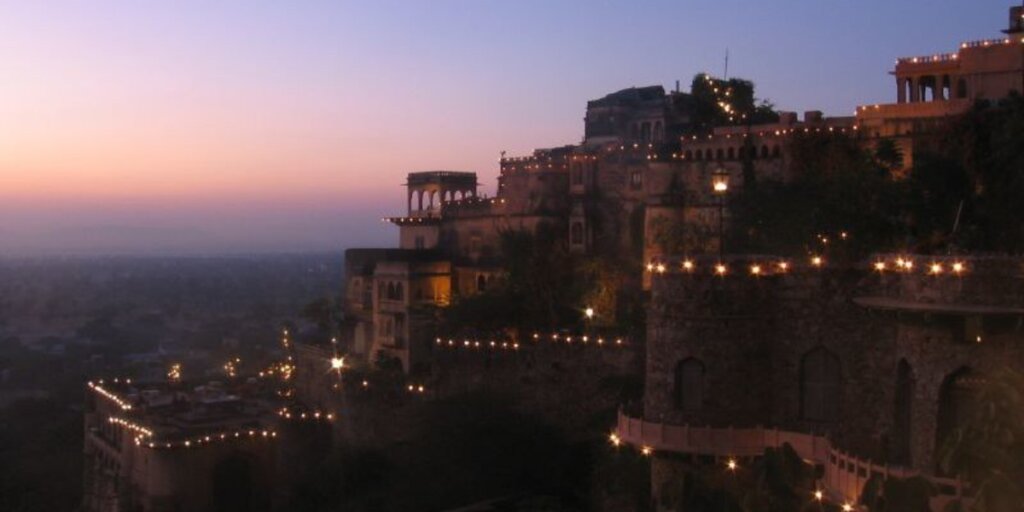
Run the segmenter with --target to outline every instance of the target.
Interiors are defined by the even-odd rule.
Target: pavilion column
[[[915,77],[910,77],[906,79],[909,86],[910,96],[909,100],[911,103],[920,101],[920,91],[919,80]]]
[[[907,102],[906,93],[907,78],[897,77],[898,94],[897,95],[897,102],[901,104]]]

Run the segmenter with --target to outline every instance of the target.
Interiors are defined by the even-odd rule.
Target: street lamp
[[[584,311],[585,316],[589,319],[591,319],[594,317],[595,313],[594,309],[591,307],[587,307]]]
[[[712,188],[714,194],[718,196],[718,216],[719,260],[724,254],[724,207],[725,195],[728,191],[728,172],[724,169],[720,169],[713,173]]]

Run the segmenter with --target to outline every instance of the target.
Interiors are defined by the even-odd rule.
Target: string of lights
[[[89,388],[90,388],[100,395],[116,404],[123,410],[131,410],[132,406],[129,402],[102,387],[102,381],[99,383],[95,383],[91,381],[87,383]]]
[[[492,350],[499,351],[514,351],[519,350],[521,346],[519,342],[509,340],[501,341],[490,339],[468,339],[442,338],[435,338],[435,343],[438,347],[452,349]],[[558,333],[547,334],[535,333],[529,337],[536,343],[547,341],[554,343],[574,344],[605,346],[621,346],[625,344],[625,339],[620,337],[613,337],[597,336],[586,334],[580,335],[564,334],[564,330],[562,334]]]
[[[756,277],[782,274],[801,269],[819,270],[827,265],[824,256],[812,255],[806,259],[806,265],[799,265],[788,259],[766,260],[762,262],[752,262],[743,266],[731,265],[727,262],[719,262],[709,265],[700,265],[692,259],[685,259],[677,263],[671,263],[663,261],[652,261],[646,265],[646,271],[655,274],[697,274],[704,270],[718,276],[723,276],[736,274]],[[891,260],[877,259],[870,264],[870,269],[879,273],[890,272],[911,273],[920,268],[926,275],[937,276],[946,275],[961,276],[968,271],[968,265],[965,261],[959,260],[944,262],[935,259],[924,265],[917,265],[913,257],[901,256]]]
[[[300,409],[293,409],[289,407],[283,407],[277,411],[277,415],[287,420],[302,420],[325,421],[333,421],[334,417],[334,414],[326,411],[314,410],[309,411]]]
[[[135,445],[153,449],[196,448],[219,442],[234,441],[240,441],[254,439],[273,439],[277,437],[277,432],[272,430],[244,430],[228,431],[183,439],[179,440],[167,440],[161,441],[153,440],[147,441],[140,436],[134,439]]]

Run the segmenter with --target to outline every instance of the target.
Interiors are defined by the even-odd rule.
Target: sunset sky
[[[328,250],[364,245],[393,245],[398,234],[378,221],[382,215],[403,213],[403,183],[406,172],[435,168],[478,171],[485,193],[493,193],[500,150],[513,154],[580,141],[586,101],[629,86],[687,84],[697,72],[721,73],[726,47],[730,53],[730,75],[754,80],[758,95],[786,110],[820,109],[831,115],[850,115],[857,104],[893,101],[896,92],[889,72],[896,57],[953,51],[961,41],[999,36],[1011,2],[990,0],[594,1],[524,0],[336,1],[315,2],[112,2],[0,1],[0,254],[192,253]]]

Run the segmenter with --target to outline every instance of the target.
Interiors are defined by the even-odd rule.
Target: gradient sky
[[[381,215],[403,213],[403,177],[410,171],[441,168],[478,171],[486,193],[493,193],[500,150],[515,153],[580,141],[586,101],[629,86],[687,84],[697,72],[721,73],[726,47],[730,53],[730,75],[754,80],[758,95],[787,110],[819,109],[833,115],[850,115],[857,104],[892,101],[896,90],[888,73],[896,57],[952,51],[960,41],[999,36],[1012,2],[991,0],[748,0],[602,1],[514,0],[198,2],[0,1],[0,254],[77,253],[181,253],[319,250],[396,243],[397,233],[379,221]]]

